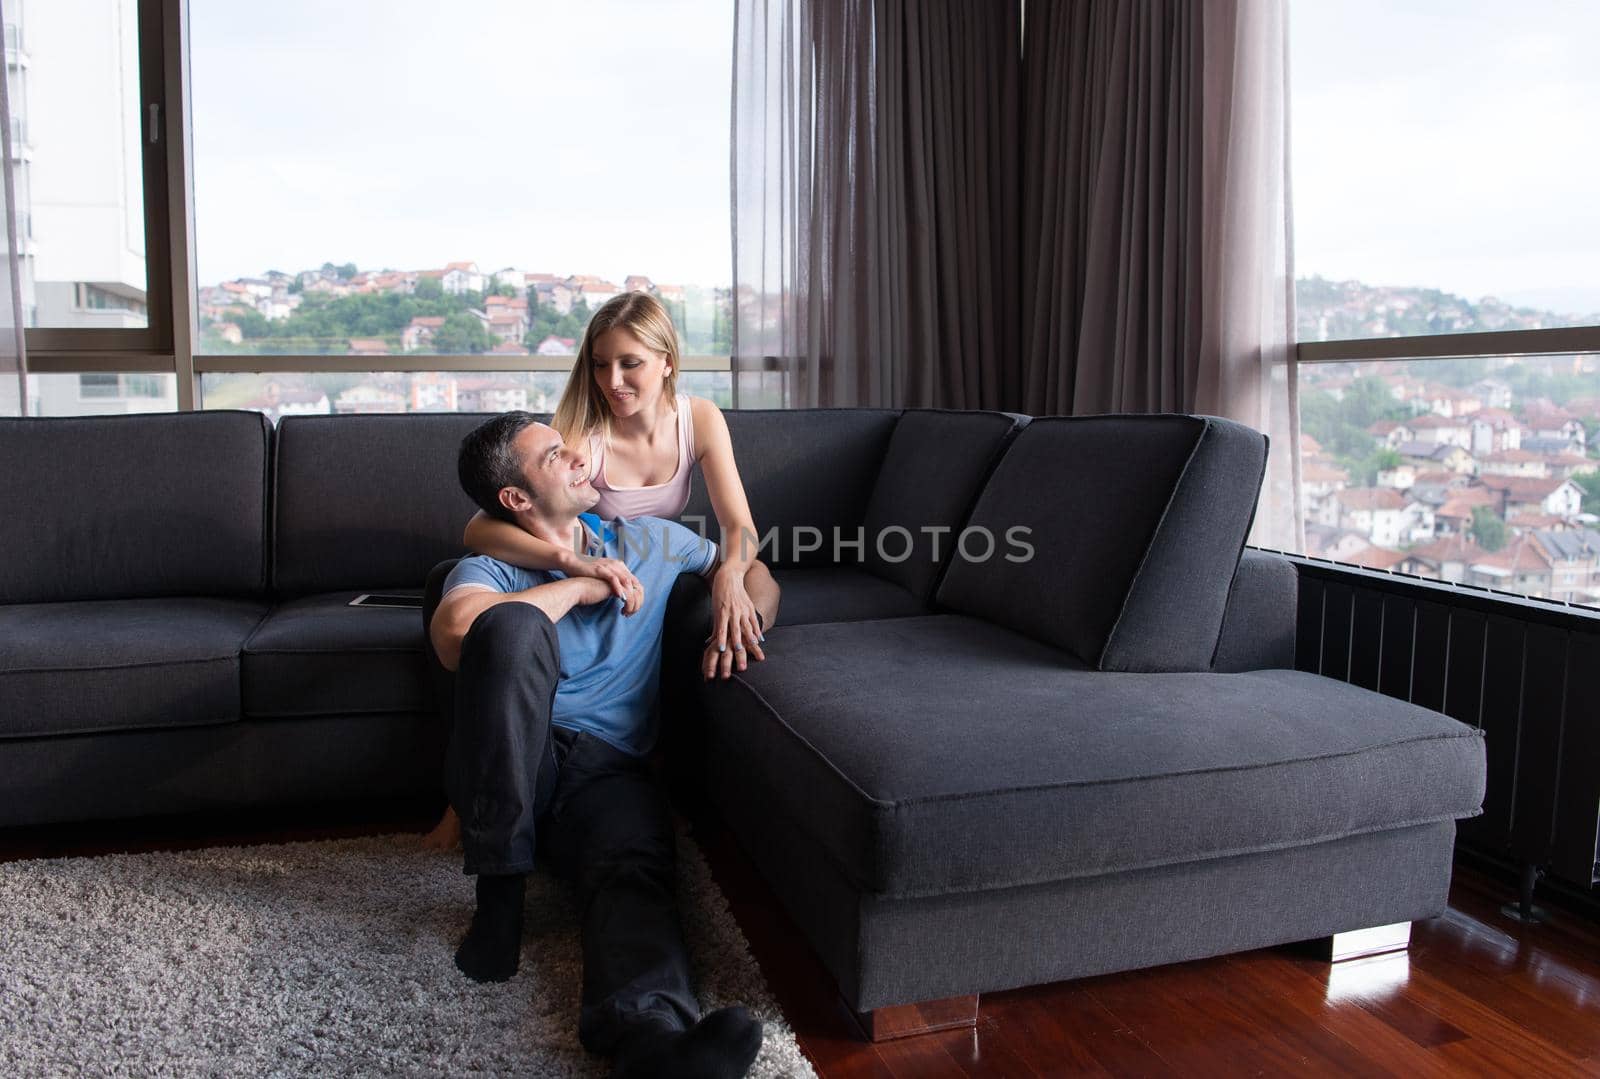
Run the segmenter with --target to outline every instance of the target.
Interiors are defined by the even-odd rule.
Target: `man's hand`
[[[588,577],[571,577],[512,593],[501,593],[483,588],[457,588],[446,594],[435,613],[428,630],[441,666],[452,672],[458,668],[461,645],[476,618],[488,608],[502,603],[523,602],[539,608],[554,622],[559,622],[572,607],[605,602],[613,596],[609,585],[597,579]]]
[[[708,641],[703,652],[700,668],[704,679],[708,681],[719,678],[726,681],[735,672],[745,672],[749,660],[764,661],[765,657],[759,640],[751,638],[742,646],[736,644],[721,651],[715,639]]]
[[[593,579],[604,582],[610,593],[623,601],[622,614],[629,617],[634,614],[642,607],[644,600],[644,590],[642,585],[623,561],[612,558],[580,558],[569,567],[571,576]]]

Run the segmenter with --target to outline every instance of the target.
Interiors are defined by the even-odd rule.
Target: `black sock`
[[[525,874],[500,875],[478,875],[476,882],[477,906],[469,928],[456,953],[455,959],[457,967],[471,979],[481,982],[498,982],[508,980],[518,971],[522,939]]]
[[[710,1013],[689,1030],[653,1034],[628,1046],[616,1059],[612,1079],[742,1079],[756,1058],[762,1042],[762,1026],[743,1007],[729,1007]]]

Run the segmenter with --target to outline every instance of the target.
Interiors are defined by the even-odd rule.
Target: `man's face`
[[[522,458],[524,486],[532,493],[536,508],[545,518],[557,518],[580,513],[592,507],[600,497],[589,481],[589,463],[584,455],[569,451],[554,428],[538,423],[529,426],[517,435],[514,443]]]

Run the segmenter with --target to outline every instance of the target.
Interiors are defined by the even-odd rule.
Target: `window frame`
[[[169,223],[173,211],[169,180],[174,157],[172,133],[187,129],[176,127],[169,105],[173,91],[169,57],[182,56],[169,37],[188,5],[180,0],[136,0],[139,71],[140,130],[146,277],[146,328],[117,329],[30,327],[25,330],[29,373],[68,373],[118,371],[172,371],[175,352],[173,252]]]
[[[383,357],[277,354],[196,354],[198,278],[194,258],[194,212],[189,67],[189,0],[137,0],[147,268],[147,329],[28,328],[26,332],[28,374],[137,373],[172,373],[176,375],[177,411],[201,409],[200,379],[203,374],[297,372],[364,373],[375,369],[374,360],[383,370],[469,372],[499,371],[568,372],[573,357],[406,354]],[[679,358],[685,371],[731,372],[731,357],[724,355],[689,355]],[[740,379],[732,380],[734,408],[739,407]],[[157,139],[150,141],[153,114]]]

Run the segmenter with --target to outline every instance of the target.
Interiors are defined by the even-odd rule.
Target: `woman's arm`
[[[759,641],[762,635],[756,607],[747,590],[747,575],[756,563],[760,542],[736,464],[727,423],[718,406],[704,398],[690,398],[696,439],[695,451],[720,528],[723,562],[712,582],[713,622],[711,643],[721,651],[739,642]]]
[[[589,557],[539,538],[512,523],[494,518],[480,510],[468,521],[462,542],[475,553],[487,555],[509,564],[533,570],[557,570],[571,577],[591,577],[604,581],[614,594],[624,601],[623,614],[632,616],[642,604],[644,596],[642,586],[624,563],[615,559]]]
[[[532,570],[558,570],[571,575],[576,575],[579,557],[576,551],[554,544],[535,536],[512,523],[492,517],[480,510],[468,521],[462,542],[475,553],[487,555],[509,564]]]
[[[746,671],[749,661],[764,661],[765,657],[762,645],[766,639],[762,637],[748,641],[745,648],[731,648],[726,651],[719,651],[714,643],[708,641],[701,658],[701,673],[706,680],[720,678],[726,680],[736,673]],[[765,626],[771,626],[776,621],[779,603],[780,588],[764,564],[756,560],[751,566],[745,578],[748,593],[762,617]]]

